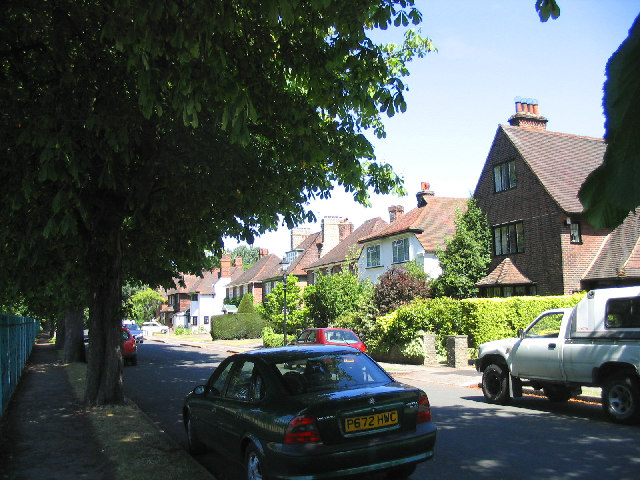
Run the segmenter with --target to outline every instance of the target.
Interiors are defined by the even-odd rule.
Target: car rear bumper
[[[301,480],[342,478],[346,476],[384,470],[403,465],[425,461],[433,458],[436,438],[436,427],[431,423],[419,425],[415,432],[398,434],[384,437],[379,437],[353,447],[347,444],[283,446],[282,444],[266,444],[265,459],[271,476],[278,479]]]

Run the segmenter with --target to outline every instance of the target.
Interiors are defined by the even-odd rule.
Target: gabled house
[[[357,241],[369,236],[387,226],[389,224],[381,218],[377,217],[366,221],[343,240],[325,255],[311,264],[306,268],[308,283],[313,284],[320,273],[325,275],[338,273],[346,266],[351,272],[357,274],[357,261],[360,255],[362,247]]]
[[[278,283],[283,281],[283,274],[297,276],[296,284],[303,288],[313,282],[313,277],[309,275],[309,267],[324,258],[353,233],[353,224],[346,219],[338,216],[327,216],[322,219],[320,232],[310,233],[309,229],[294,228],[291,232],[291,249],[286,253],[279,270],[273,272],[273,276],[266,282],[267,294]],[[283,266],[286,270],[282,270]]]
[[[224,313],[224,298],[226,294],[225,286],[242,273],[242,257],[236,257],[235,266],[231,266],[231,259],[229,255],[223,255],[221,259],[221,267],[208,271],[204,271],[199,275],[182,275],[184,287],[180,283],[178,279],[174,279],[175,288],[161,292],[167,299],[167,304],[162,306],[160,312],[160,318],[163,323],[174,328],[180,326],[200,330],[209,331],[211,327],[210,318]]]
[[[596,229],[582,218],[583,208],[577,194],[586,177],[602,163],[606,145],[603,139],[546,131],[547,119],[540,115],[537,100],[516,99],[516,112],[509,120],[509,125],[499,125],[475,190],[474,196],[480,208],[487,216],[493,235],[492,258],[487,276],[478,283],[481,296],[542,295],[569,294],[589,287],[638,284],[639,237],[637,212],[633,214],[617,229]]]
[[[174,278],[173,280],[175,287],[167,290],[162,289],[158,292],[168,301],[160,307],[158,314],[159,319],[161,323],[172,328],[180,326],[184,327],[188,325],[191,300],[190,289],[199,281],[200,277],[196,275],[186,274],[182,274],[180,278]]]
[[[252,293],[254,300],[254,304],[261,303],[265,294],[264,289],[264,281],[268,278],[278,269],[281,259],[277,256],[273,254],[269,254],[267,249],[260,249],[258,261],[248,269],[231,281],[226,287],[226,296],[229,298],[240,298],[247,293]]]
[[[190,290],[191,299],[189,324],[191,329],[211,331],[211,318],[226,312],[224,301],[226,294],[226,286],[232,281],[243,273],[242,264],[242,257],[236,257],[234,266],[231,265],[231,259],[229,255],[223,255],[221,258],[221,267],[208,272],[204,272],[202,277]]]
[[[438,247],[444,247],[446,238],[452,237],[455,232],[455,220],[457,213],[466,211],[468,199],[437,197],[427,183],[423,181],[421,191],[417,193],[417,207],[405,214],[402,206],[393,206],[389,208],[390,222],[387,226],[357,241],[363,247],[358,262],[359,277],[376,283],[380,275],[393,266],[415,260],[431,278],[437,278],[442,272],[436,254]]]

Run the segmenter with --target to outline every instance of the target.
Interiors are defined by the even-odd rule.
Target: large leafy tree
[[[640,124],[640,118],[637,114],[640,108],[640,14],[635,20],[627,38],[609,60],[606,67],[607,79],[604,86],[605,139],[607,144],[603,165],[589,175],[578,194],[584,206],[584,215],[594,226],[613,228],[620,224],[640,203]]]
[[[606,120],[604,137],[607,143],[603,164],[589,175],[579,192],[579,197],[584,207],[584,217],[597,228],[614,228],[622,223],[626,217],[640,205],[640,137],[637,133],[640,129],[640,119],[636,113],[640,107],[640,18],[639,14],[629,31],[628,36],[610,58],[606,66],[606,80],[604,86],[603,108]],[[555,0],[536,0],[536,9],[542,22],[546,22],[550,18],[557,19],[560,15],[560,8]]]
[[[169,283],[178,272],[199,273],[209,260],[206,252],[220,253],[222,236],[230,236],[250,243],[255,235],[277,226],[281,218],[288,226],[315,218],[307,208],[309,198],[327,197],[336,183],[366,204],[368,192],[402,191],[401,181],[387,164],[376,162],[372,148],[362,132],[368,128],[384,136],[380,115],[405,110],[403,76],[407,75],[407,61],[432,49],[429,41],[409,32],[402,46],[377,46],[370,38],[370,29],[419,23],[421,19],[411,0],[203,1],[168,0],[163,2],[7,0],[3,5],[4,18],[0,26],[0,101],[3,160],[0,165],[5,187],[1,191],[0,270],[11,272],[16,290],[29,293],[35,284],[48,285],[49,267],[38,273],[46,278],[36,282],[24,265],[59,264],[56,281],[86,286],[90,333],[86,398],[89,404],[122,403],[121,302],[123,280],[152,285]]]
[[[492,238],[486,215],[480,210],[474,198],[467,200],[467,209],[463,212],[458,212],[455,222],[456,230],[452,238],[446,239],[444,248],[439,248],[436,254],[443,272],[431,285],[433,296],[438,297],[467,298],[477,296],[478,290],[476,283],[487,274],[487,267],[491,259],[491,244]]]
[[[334,325],[341,315],[357,310],[360,304],[360,298],[367,287],[359,281],[358,277],[344,268],[341,272],[331,275],[319,275],[314,284],[306,287],[303,294],[304,302],[308,309],[309,326],[322,328]]]

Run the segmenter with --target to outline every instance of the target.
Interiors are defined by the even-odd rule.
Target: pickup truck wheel
[[[559,403],[568,401],[572,397],[572,392],[569,388],[559,385],[548,385],[543,388],[544,395],[552,402]]]
[[[490,403],[499,404],[507,404],[510,400],[508,380],[508,372],[505,367],[494,364],[490,364],[484,369],[482,380],[482,388],[485,399]]]
[[[604,385],[602,391],[602,405],[607,415],[616,423],[629,424],[636,424],[640,419],[640,413],[639,409],[640,403],[640,390],[637,379],[626,375],[618,375],[608,380]]]

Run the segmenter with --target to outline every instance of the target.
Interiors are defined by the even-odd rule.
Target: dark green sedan
[[[196,454],[209,448],[244,463],[247,479],[320,479],[339,478],[376,471],[388,471],[395,478],[405,477],[414,472],[417,463],[433,458],[437,430],[432,421],[429,401],[425,391],[395,381],[370,357],[351,347],[317,346],[304,347],[296,346],[257,350],[228,357],[213,373],[206,385],[197,386],[184,400],[183,418],[191,451]]]

